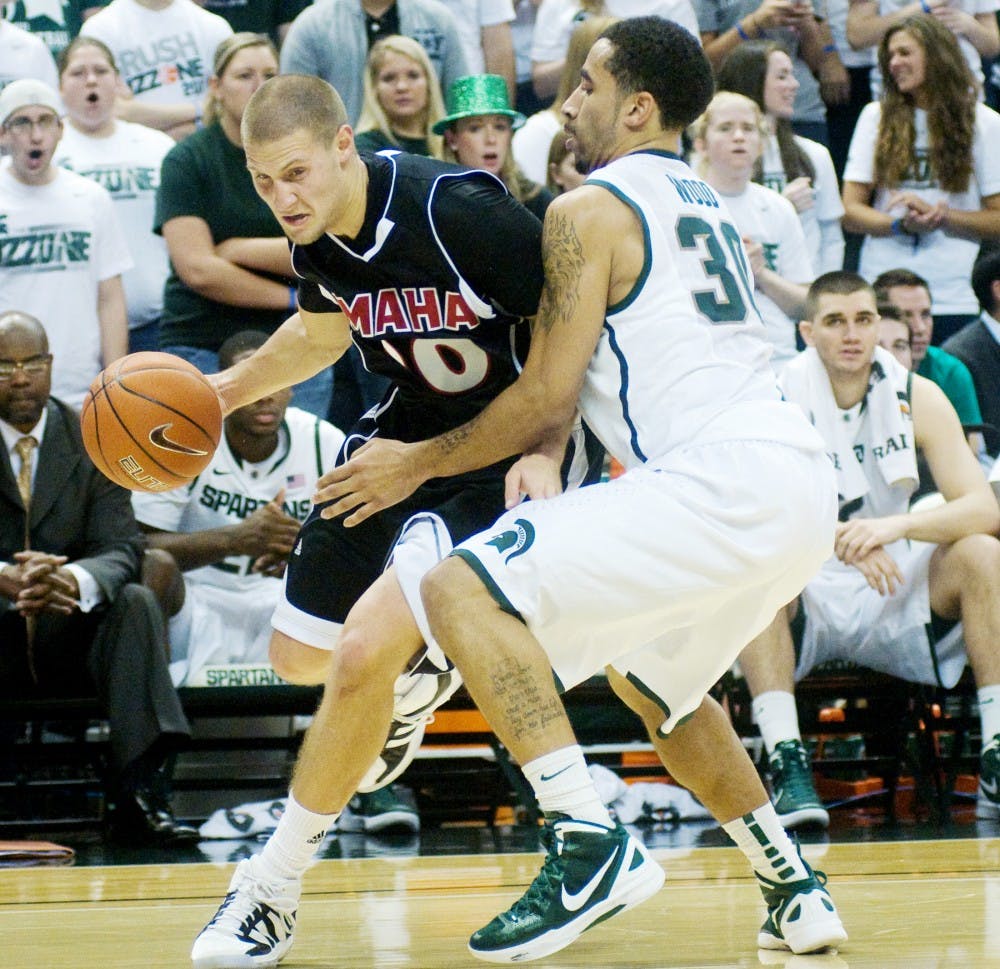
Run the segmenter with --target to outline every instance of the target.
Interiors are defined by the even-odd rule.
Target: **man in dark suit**
[[[122,839],[167,843],[194,838],[197,832],[174,821],[161,765],[176,743],[190,731],[168,672],[163,619],[153,594],[138,583],[144,540],[132,514],[129,493],[100,475],[84,451],[76,412],[50,395],[52,358],[41,322],[23,312],[0,312],[0,673],[0,690],[10,695],[63,696],[96,690],[110,721],[111,758],[116,780],[111,830]]]

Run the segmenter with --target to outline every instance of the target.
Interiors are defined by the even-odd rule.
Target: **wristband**
[[[826,45],[822,48],[822,53],[826,54],[831,53],[835,53],[837,49],[835,45],[831,43]]]
[[[747,33],[743,27],[741,22],[738,20],[734,26],[734,28],[741,39],[745,41],[749,41],[752,39]]]
[[[297,298],[297,286],[290,286],[289,289],[289,307],[288,305],[289,312],[294,313],[298,311]]]

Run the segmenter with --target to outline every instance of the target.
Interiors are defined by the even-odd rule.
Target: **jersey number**
[[[717,279],[723,291],[723,299],[719,298],[717,288],[694,291],[694,299],[700,313],[713,323],[743,322],[746,317],[748,299],[752,304],[752,289],[739,235],[736,229],[727,222],[719,223],[727,251],[735,264],[739,280],[730,268],[727,259],[727,253],[720,242],[716,229],[704,219],[696,216],[683,216],[678,221],[676,230],[680,247],[685,250],[698,250],[704,254],[701,261],[706,276]],[[703,247],[698,243],[703,239]]]
[[[479,386],[487,378],[490,368],[490,359],[485,350],[470,339],[460,338],[445,339],[412,339],[409,361],[404,361],[388,341],[383,341],[384,350],[404,366],[419,375],[430,388],[438,393],[449,395],[465,393]]]

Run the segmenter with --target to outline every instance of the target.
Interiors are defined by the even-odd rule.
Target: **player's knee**
[[[394,679],[402,670],[406,660],[397,656],[392,643],[388,638],[380,636],[366,624],[348,624],[344,628],[332,659],[332,665],[336,672],[338,690],[353,691],[385,678],[389,673]]]
[[[955,543],[949,551],[949,571],[955,568],[961,575],[964,583],[973,583],[986,586],[992,591],[1000,587],[1000,541],[993,536],[984,534],[972,534],[964,537]]]
[[[454,648],[460,648],[462,637],[456,629],[468,616],[481,614],[480,606],[488,605],[480,602],[486,593],[481,581],[460,558],[448,557],[425,575],[421,583],[421,596],[432,633],[446,648],[446,652]]]
[[[173,556],[167,551],[157,548],[150,548],[145,550],[142,563],[142,584],[152,591],[159,603],[164,615],[169,618],[177,614],[183,605],[185,592],[183,576]]]
[[[276,673],[285,681],[298,685],[319,685],[326,680],[330,666],[331,652],[317,649],[277,634],[272,637],[269,647],[269,660]]]

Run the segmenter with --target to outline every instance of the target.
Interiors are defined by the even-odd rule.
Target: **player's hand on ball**
[[[376,438],[368,442],[356,451],[348,461],[323,475],[319,480],[313,499],[314,503],[327,505],[321,511],[321,517],[329,519],[350,513],[343,521],[346,527],[358,525],[372,515],[409,497],[424,482],[412,459],[416,445]]]

